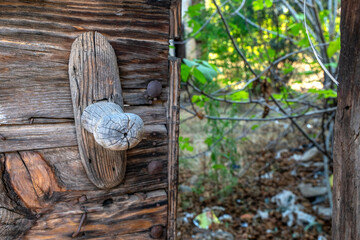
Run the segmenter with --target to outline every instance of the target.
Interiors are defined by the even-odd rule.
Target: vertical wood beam
[[[170,72],[170,79],[168,109],[167,117],[168,119],[168,133],[169,141],[168,164],[168,182],[169,186],[168,191],[168,218],[167,239],[172,240],[176,239],[176,228],[177,206],[177,195],[178,191],[177,187],[178,183],[178,159],[179,151],[178,147],[179,127],[179,112],[180,96],[179,92],[180,82],[180,73],[181,59],[174,58],[170,58],[169,70]]]
[[[360,132],[360,2],[357,0],[342,0],[341,5],[341,48],[339,64],[339,74],[338,105],[335,123],[334,160],[334,189],[333,200],[334,204],[332,226],[333,240],[353,240],[360,239],[360,138],[359,140]]]
[[[181,0],[173,0],[171,4],[170,11],[170,39],[180,39],[181,37],[182,31],[181,33],[182,28],[181,15]]]

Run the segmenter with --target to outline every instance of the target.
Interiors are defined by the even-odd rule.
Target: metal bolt
[[[150,230],[150,237],[153,238],[157,239],[160,238],[163,234],[163,227],[160,225],[155,225],[157,226],[152,226]]]
[[[157,174],[162,172],[163,168],[162,162],[160,161],[151,161],[148,165],[148,173],[152,175],[153,174]]]
[[[150,97],[155,98],[159,96],[161,94],[162,90],[162,86],[160,82],[156,80],[153,80],[152,82],[151,80],[147,86],[147,93]]]

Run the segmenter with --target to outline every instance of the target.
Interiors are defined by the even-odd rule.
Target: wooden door
[[[38,0],[34,1],[20,0],[0,1],[0,209],[0,239],[175,239],[177,183],[177,157],[178,117],[179,59],[168,57],[170,39],[179,37],[179,25],[180,1],[162,0],[115,0],[111,1],[95,0]],[[125,111],[139,115],[145,123],[145,138],[134,148],[127,151],[127,165],[124,183],[108,190],[97,189],[89,180],[80,159],[76,136],[68,72],[69,57],[72,43],[76,37],[87,31],[97,31],[108,39],[117,57],[124,100]],[[147,84],[153,80],[160,81],[163,93],[156,100],[146,95]]]

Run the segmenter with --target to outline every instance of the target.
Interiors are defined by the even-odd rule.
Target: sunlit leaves
[[[307,90],[311,93],[314,93],[318,95],[318,98],[336,98],[337,96],[337,92],[335,90],[331,89],[311,89]]]
[[[255,0],[251,3],[253,4],[253,9],[256,11],[262,10],[265,8],[263,7],[270,8],[272,6],[273,2],[273,0]]]
[[[182,64],[181,69],[181,75],[182,81],[186,82],[189,78],[189,77],[193,76],[200,84],[204,84],[211,81],[216,77],[218,73],[218,69],[213,65],[212,65],[205,61],[201,60],[194,60],[194,61],[186,59],[183,59],[184,64]]]
[[[285,75],[291,72],[295,69],[291,64],[286,64],[288,63],[284,64],[285,65],[283,69],[282,70]]]
[[[239,91],[235,93],[230,95],[231,99],[235,101],[248,100],[249,96],[248,92],[246,91]]]
[[[263,10],[264,6],[264,1],[262,0],[254,0],[253,3],[253,9],[256,11]]]
[[[338,38],[331,42],[330,43],[327,49],[327,54],[330,59],[335,53],[339,51],[341,47],[340,38],[339,36]]]
[[[270,8],[272,5],[273,4],[273,0],[265,0],[265,4],[267,8]]]
[[[191,152],[195,149],[194,148],[190,143],[190,138],[181,136],[179,136],[179,146],[181,150],[186,150],[190,152]]]
[[[204,107],[205,103],[206,102],[210,99],[202,95],[193,95],[191,100],[192,102],[193,103],[200,107]]]
[[[190,75],[191,70],[193,69],[185,64],[181,64],[181,79],[183,82],[187,82],[188,79]]]
[[[200,15],[201,14],[201,10],[205,9],[204,8],[204,4],[202,3],[197,3],[199,4],[195,4],[188,7],[187,14],[189,18],[193,18]]]

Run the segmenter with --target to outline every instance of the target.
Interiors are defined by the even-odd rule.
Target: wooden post
[[[357,0],[342,0],[341,5],[341,48],[339,66],[338,106],[337,110],[335,126],[334,157],[334,192],[333,199],[334,207],[332,225],[333,240],[360,240],[360,137],[360,38],[360,2]]]

